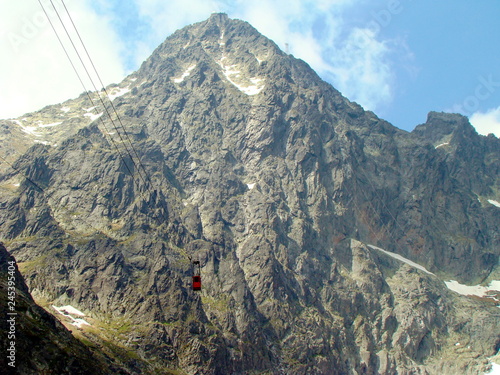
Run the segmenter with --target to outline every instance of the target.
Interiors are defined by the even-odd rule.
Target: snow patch
[[[36,132],[36,131],[38,128],[38,126],[25,126],[21,121],[22,121],[27,119],[23,119],[20,121],[18,120],[9,120],[17,125],[22,129],[20,130],[30,135],[37,137],[38,137],[42,135]]]
[[[220,38],[219,46],[221,47],[225,46],[225,42],[223,41],[224,35],[224,31],[222,31]]]
[[[479,285],[471,286],[461,284],[454,280],[444,282],[449,289],[459,294],[467,296],[471,296],[472,295],[480,297],[488,297],[497,300],[491,296],[491,292],[500,292],[500,281],[496,280],[492,281],[488,286],[483,286]]]
[[[440,144],[436,146],[435,145],[435,149],[448,145],[450,144],[448,143],[444,143]]]
[[[241,83],[235,82],[235,78],[236,79],[240,78],[241,72],[235,69],[236,65],[226,66],[222,63],[222,58],[218,64],[223,68],[223,72],[228,81],[236,87],[242,92],[247,95],[252,96],[260,93],[264,88],[263,79],[257,77],[253,77],[248,80],[252,83],[249,85],[244,85]]]
[[[83,115],[86,117],[89,117],[91,121],[94,121],[98,119],[103,113],[100,113],[96,115],[96,114],[91,113],[87,113]]]
[[[124,88],[116,88],[112,89],[110,93],[108,95],[110,101],[112,101],[118,97],[122,96],[131,91],[129,86]]]
[[[38,133],[37,134],[36,129],[39,127],[33,126],[22,126],[21,124],[22,131],[30,135],[38,137],[42,135]]]
[[[252,184],[247,184],[247,186],[251,191],[255,186],[257,184],[253,183],[250,183]]]
[[[72,320],[71,324],[81,329],[82,325],[90,325],[88,322],[81,318],[82,317],[86,316],[85,315],[85,314],[79,310],[69,305],[59,307],[52,305],[53,308],[60,314],[66,317],[67,318]],[[80,317],[80,318],[75,318],[75,316]]]
[[[85,108],[81,108],[86,112],[90,112],[96,108],[95,105],[94,107]]]
[[[261,64],[261,63],[265,61],[265,59],[261,59],[256,55],[253,53],[252,54],[255,58],[259,64],[260,66]]]
[[[488,199],[488,202],[493,205],[499,208],[500,208],[500,202],[496,201],[497,200],[492,200]]]
[[[79,310],[70,305],[66,305],[66,306],[57,307],[55,306],[51,306],[55,309],[61,314],[64,315],[68,315],[85,316],[85,314]]]
[[[191,72],[196,66],[196,64],[189,66],[183,74],[178,78],[174,78],[173,80],[175,83],[179,83],[183,82],[185,78],[189,76]]]
[[[63,112],[67,113],[72,109],[69,107],[62,107],[61,110]]]
[[[423,271],[431,275],[435,275],[429,271],[424,267],[400,255],[395,253],[390,252],[380,248],[373,245],[367,245],[367,246],[373,249],[380,251],[384,253],[413,267]]]
[[[264,86],[264,84],[262,84],[263,80],[263,79],[255,77],[249,79],[254,84],[251,86],[249,86],[245,89],[243,89],[243,93],[244,92],[248,95],[255,95],[259,93],[263,90]]]
[[[34,140],[35,143],[37,143],[45,145],[50,145],[50,143],[46,141],[38,140]]]
[[[490,372],[483,374],[486,375],[500,375],[500,365],[495,363],[490,363],[492,364],[492,368],[491,368]]]

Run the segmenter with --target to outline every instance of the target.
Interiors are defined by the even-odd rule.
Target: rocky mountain
[[[490,367],[489,360],[500,349],[500,315],[494,280],[499,280],[500,228],[500,142],[495,136],[479,136],[464,116],[430,112],[427,122],[408,134],[346,99],[302,61],[288,55],[247,23],[216,13],[207,20],[179,30],[160,45],[138,71],[106,89],[114,105],[94,92],[16,119],[0,121],[2,137],[16,142],[1,144],[0,152],[12,165],[5,164],[0,181],[0,238],[17,261],[35,300],[62,319],[68,319],[50,306],[69,306],[84,315],[86,322],[73,332],[98,356],[132,374],[482,374]],[[476,297],[463,296],[447,288],[457,284],[483,284],[488,291]],[[191,291],[192,259],[201,261],[202,292]]]

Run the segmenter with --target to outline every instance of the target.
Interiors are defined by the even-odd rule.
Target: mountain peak
[[[428,115],[426,123],[417,126],[412,133],[428,140],[434,143],[444,143],[449,141],[452,137],[456,138],[457,137],[461,138],[465,137],[478,136],[478,134],[474,127],[471,125],[468,118],[460,114],[439,112],[432,111]]]
[[[229,21],[231,21],[230,20],[229,16],[225,13],[221,12],[215,12],[211,14],[207,21],[210,22],[214,22],[218,24],[225,23]]]
[[[153,52],[152,56],[145,61],[139,72],[147,71],[148,75],[157,77],[160,69],[163,76],[169,76],[179,74],[185,78],[189,75],[193,76],[195,67],[200,63],[212,65],[214,63],[220,67],[226,76],[241,74],[240,68],[244,67],[253,70],[274,55],[282,53],[278,47],[270,40],[261,34],[247,22],[236,19],[230,19],[226,13],[214,13],[207,20],[187,26],[170,36]],[[228,79],[234,81],[234,77]]]

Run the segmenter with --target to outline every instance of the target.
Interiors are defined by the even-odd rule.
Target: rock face
[[[442,280],[477,283],[497,277],[500,248],[500,140],[478,135],[465,117],[431,112],[427,122],[407,134],[348,100],[314,73],[307,64],[288,55],[246,23],[216,13],[206,21],[176,31],[138,69],[120,84],[106,88],[114,104],[102,108],[96,93],[50,107],[25,117],[59,124],[44,142],[30,146],[38,135],[21,136],[26,153],[12,160],[15,169],[7,169],[0,180],[0,236],[20,263],[34,297],[55,303],[75,306],[95,321],[92,330],[82,327],[79,333],[131,373],[240,374],[480,374],[489,366],[486,358],[498,352],[500,312],[493,302],[460,296],[448,290]],[[201,261],[203,288],[201,294],[190,290],[191,259]],[[374,245],[426,267],[427,273],[388,255]],[[20,131],[15,121],[2,121],[0,126],[12,133]]]
[[[2,335],[1,342],[2,354],[0,362],[3,374],[72,374],[91,375],[101,373],[121,372],[116,368],[111,368],[102,361],[95,358],[87,347],[72,336],[70,332],[53,316],[37,305],[33,300],[22,276],[19,272],[15,259],[8,253],[4,246],[0,243],[0,309],[2,313],[0,324]],[[15,292],[11,293],[10,285],[15,288]],[[7,350],[12,350],[7,355]]]

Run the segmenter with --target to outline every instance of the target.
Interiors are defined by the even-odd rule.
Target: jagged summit
[[[474,300],[449,290],[443,280],[488,286],[497,278],[500,243],[499,140],[473,134],[465,118],[431,112],[427,123],[408,134],[345,98],[302,61],[284,53],[247,23],[216,14],[205,21],[185,27],[166,39],[138,70],[108,90],[121,122],[115,129],[103,108],[94,108],[85,96],[1,124],[4,136],[14,141],[0,143],[0,151],[8,153],[17,170],[7,169],[0,177],[0,237],[16,257],[34,297],[56,306],[71,306],[92,318],[92,327],[80,326],[78,333],[131,373],[276,374],[413,374],[417,373],[476,374],[486,369],[487,359],[498,350],[500,315],[491,291]],[[200,293],[192,291],[190,257],[200,262],[203,288]]]
[[[229,21],[229,16],[226,14],[228,13],[220,12],[213,12],[208,19],[208,21],[213,21],[219,24],[222,23]]]
[[[246,95],[253,96],[263,91],[266,85],[266,77],[270,76],[272,82],[276,79],[275,74],[284,74],[290,66],[293,59],[282,52],[275,43],[263,36],[247,22],[229,19],[226,14],[214,14],[206,21],[188,26],[176,32],[157,48],[149,59],[144,62],[138,72],[139,77],[146,79],[158,79],[158,77],[169,77],[170,81],[181,86],[197,84],[216,85],[218,81],[222,81]],[[305,80],[310,80],[315,73],[309,69]],[[315,80],[321,81],[316,75]]]
[[[470,123],[467,117],[459,114],[454,114],[434,112],[429,112],[426,123],[416,127],[413,132],[418,135],[426,138],[435,143],[451,136],[452,133],[461,133],[465,136],[470,137],[479,136],[475,129]]]

